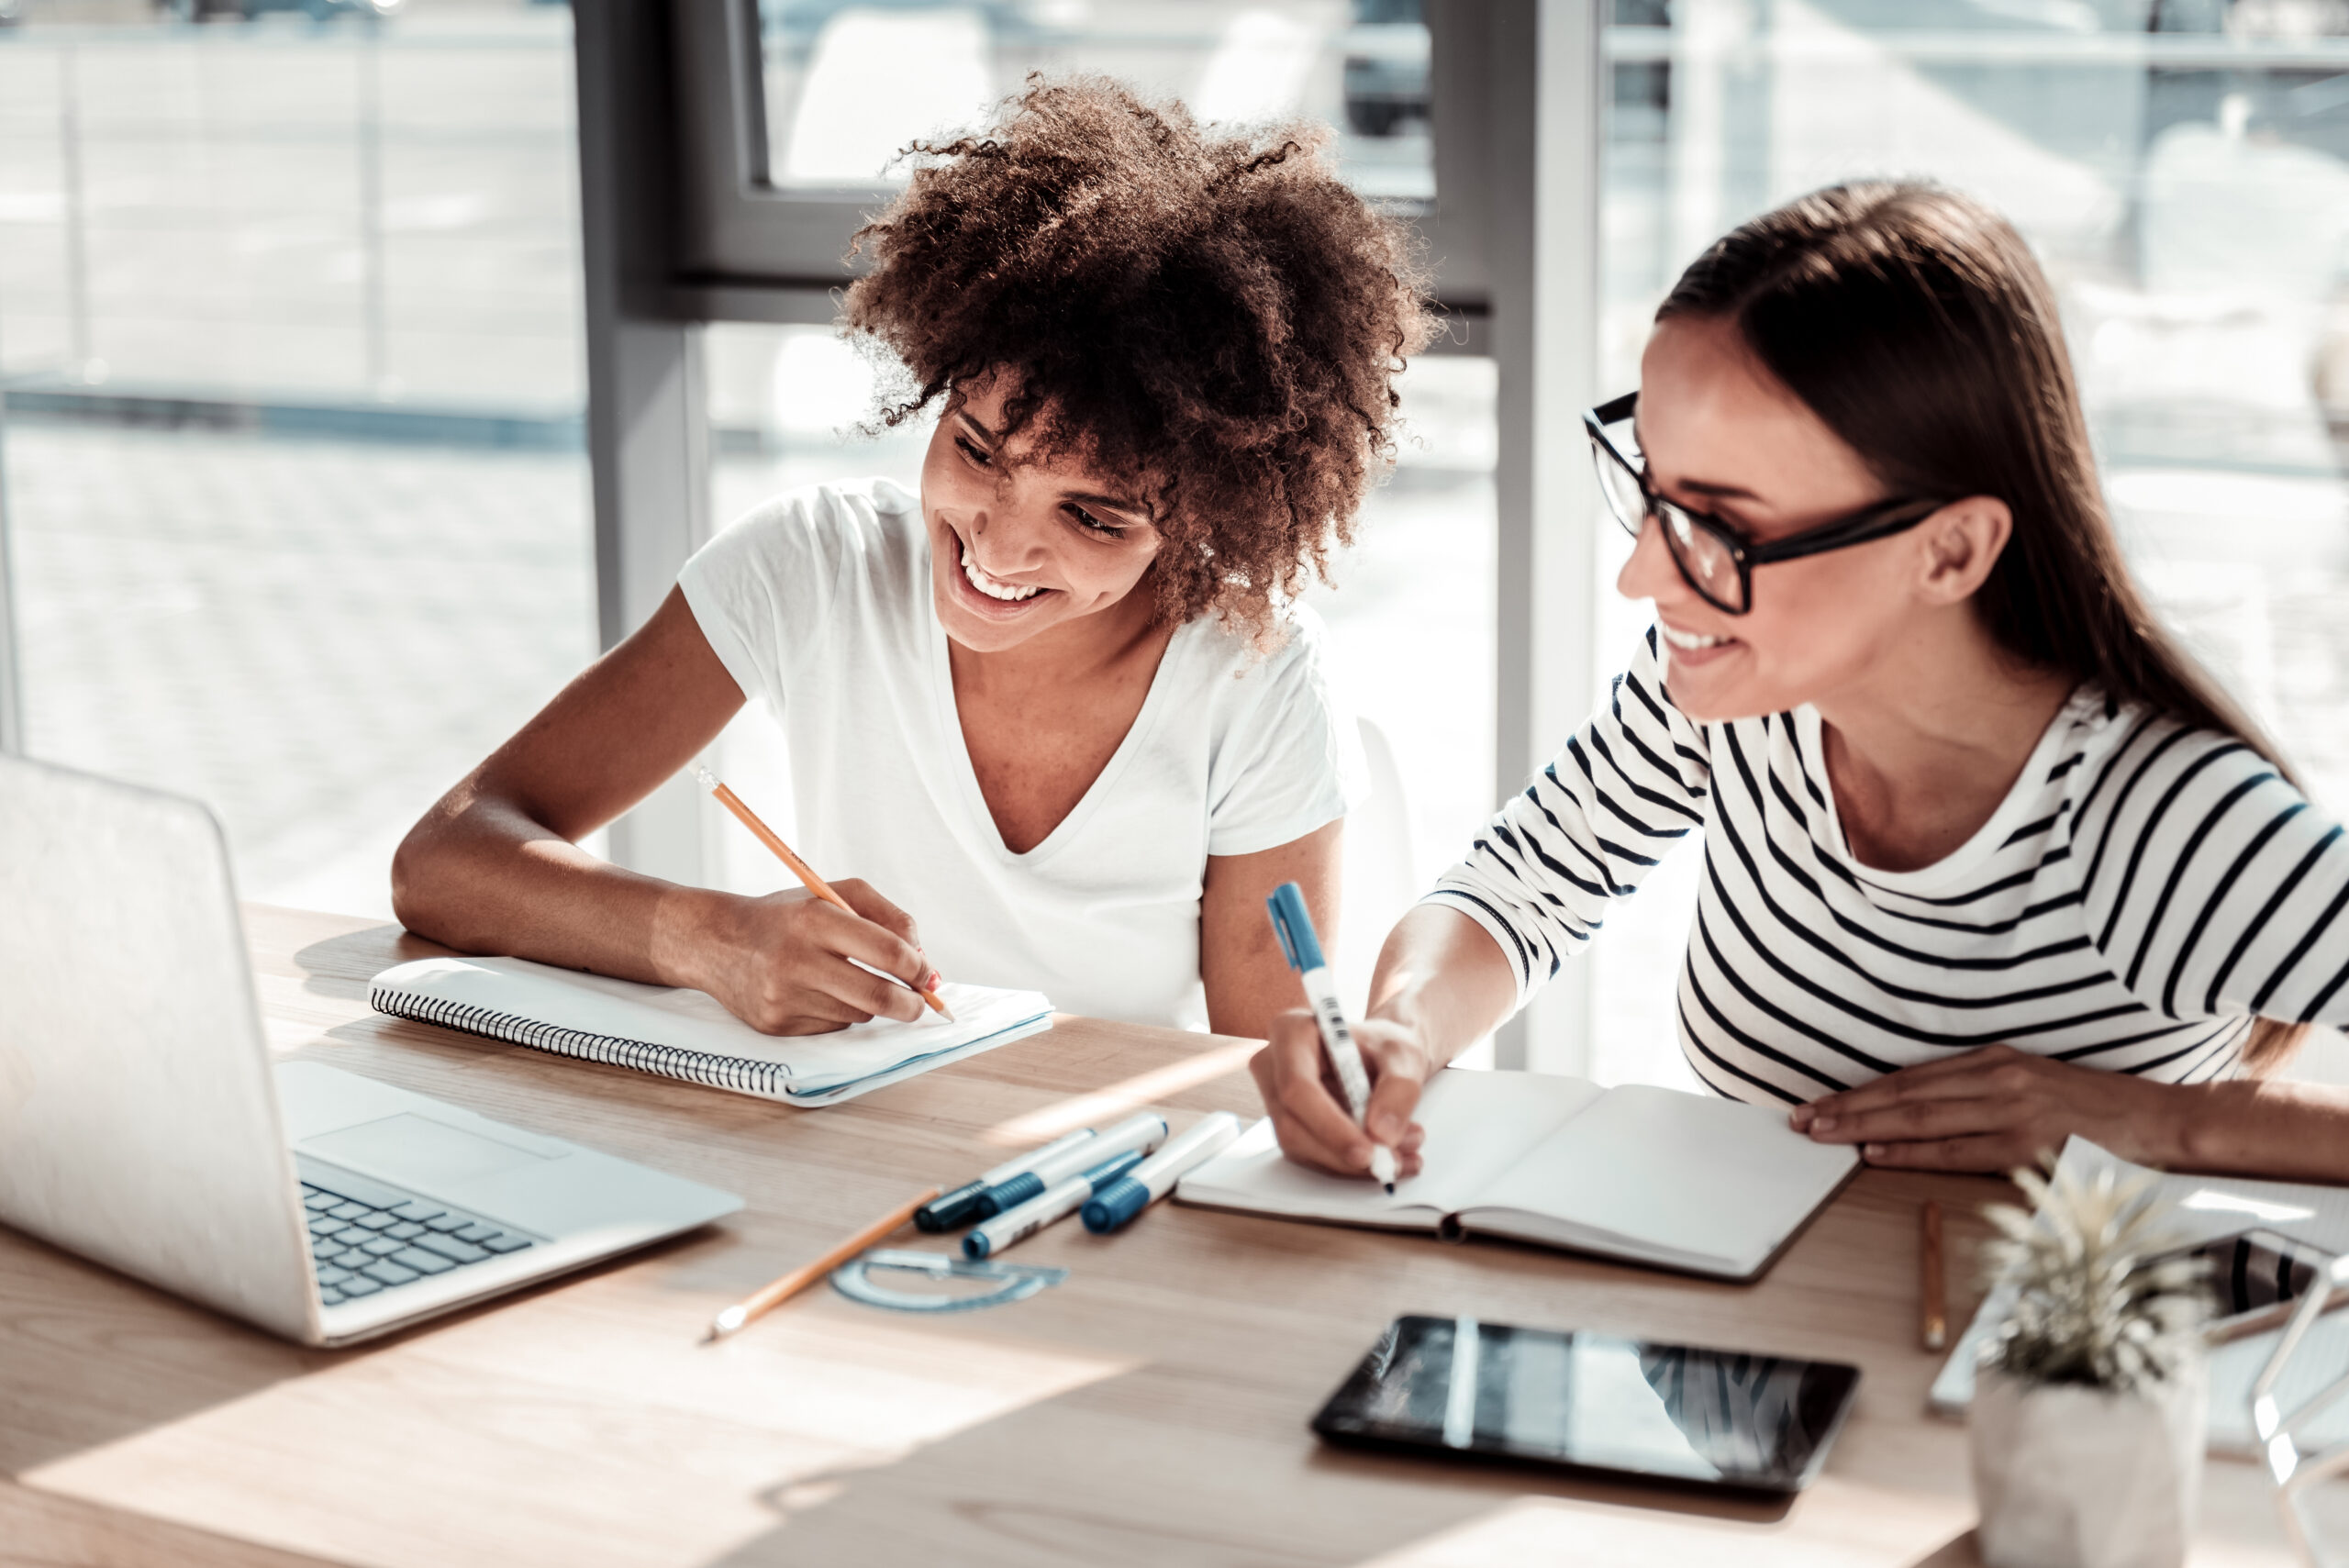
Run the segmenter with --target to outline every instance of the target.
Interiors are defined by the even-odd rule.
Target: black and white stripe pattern
[[[2000,809],[1973,840],[1935,866],[1897,874],[1864,868],[1850,857],[1828,793],[1815,710],[1700,726],[1672,706],[1653,628],[1610,698],[1523,793],[1505,806],[1428,899],[1466,913],[1489,932],[1517,970],[1520,1002],[1597,935],[1608,912],[1681,837],[1702,828],[1706,870],[1678,989],[1681,1042],[1694,1070],[1719,1093],[1750,1100],[1795,1102],[1990,1043],[2172,1082],[2202,1082],[2233,1069],[2254,1016],[2349,1023],[2349,840],[2241,741],[2115,703],[2084,686],[2057,716]]]

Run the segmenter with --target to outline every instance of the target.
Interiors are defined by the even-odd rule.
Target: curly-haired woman
[[[874,1017],[917,1018],[917,998],[850,961],[915,984],[932,976],[1044,990],[1065,1010],[1257,1036],[1294,994],[1262,909],[1272,886],[1297,879],[1324,920],[1334,912],[1339,837],[1359,771],[1348,722],[1327,689],[1319,625],[1292,597],[1350,531],[1363,492],[1391,448],[1392,376],[1430,329],[1398,232],[1343,187],[1305,128],[1221,139],[1103,80],[1034,83],[985,135],[923,149],[906,195],[859,235],[875,264],[847,294],[847,328],[899,359],[918,389],[885,417],[939,410],[917,496],[884,481],[814,486],[765,503],[699,551],[649,623],[589,669],[424,817],[394,860],[395,907],[410,929],[448,944],[707,992],[761,1030],[815,1033]],[[679,770],[751,698],[763,699],[788,734],[802,851],[830,874],[856,917],[792,892],[753,899],[672,884],[596,861],[576,844]]]

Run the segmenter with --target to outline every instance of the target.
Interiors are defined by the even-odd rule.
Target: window
[[[733,0],[677,12],[677,51],[687,78],[704,85],[685,98],[690,183],[683,257],[686,272],[714,284],[742,279],[805,285],[833,281],[859,215],[904,173],[891,162],[906,144],[969,125],[1035,72],[1101,71],[1152,94],[1182,98],[1202,120],[1239,122],[1300,115],[1335,127],[1340,164],[1359,191],[1414,217],[1431,214],[1437,187],[1429,112],[1432,48],[1419,0],[1289,0],[1252,6],[1095,7],[1085,0],[1045,0],[1034,5],[851,5],[833,0]],[[1476,280],[1475,257],[1447,256],[1447,269]]]
[[[247,897],[384,914],[391,846],[429,803],[593,654],[570,13],[559,6],[415,4],[389,21],[289,14],[78,24],[61,5],[0,33],[0,365],[7,419],[5,460],[28,750],[35,755],[202,797],[224,818]]]

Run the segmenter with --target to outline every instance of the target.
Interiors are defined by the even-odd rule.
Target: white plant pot
[[[1973,1480],[1980,1514],[1978,1547],[1988,1568],[2176,1568],[2184,1563],[2197,1513],[2206,1440],[2208,1379],[2203,1358],[2195,1354],[2151,1394],[2120,1394],[2076,1385],[2032,1384],[1986,1367],[1977,1375],[1970,1413]]]

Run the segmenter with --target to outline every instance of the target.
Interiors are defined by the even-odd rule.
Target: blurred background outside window
[[[352,0],[197,0],[194,10],[128,0],[25,0],[0,37],[0,375],[6,386],[6,467],[28,746],[34,755],[202,797],[225,819],[247,897],[385,915],[391,847],[434,797],[594,652],[570,10],[507,0],[413,0],[384,16]]]
[[[1605,42],[1610,79],[1602,221],[1601,384],[1606,392],[1632,388],[1651,315],[1680,270],[1721,231],[1809,188],[1868,174],[1931,176],[1987,200],[2018,225],[2054,284],[2115,519],[2131,559],[2163,611],[2277,738],[2327,809],[2349,810],[2349,0],[1616,0]],[[1674,1049],[1673,987],[1693,906],[1699,857],[1671,857],[1607,933],[1611,951],[1599,972],[1593,1062],[1599,1077],[1695,1084]],[[1599,615],[1602,667],[1623,654],[1645,617],[1608,593]],[[1602,529],[1603,582],[1609,582],[1629,543]]]

